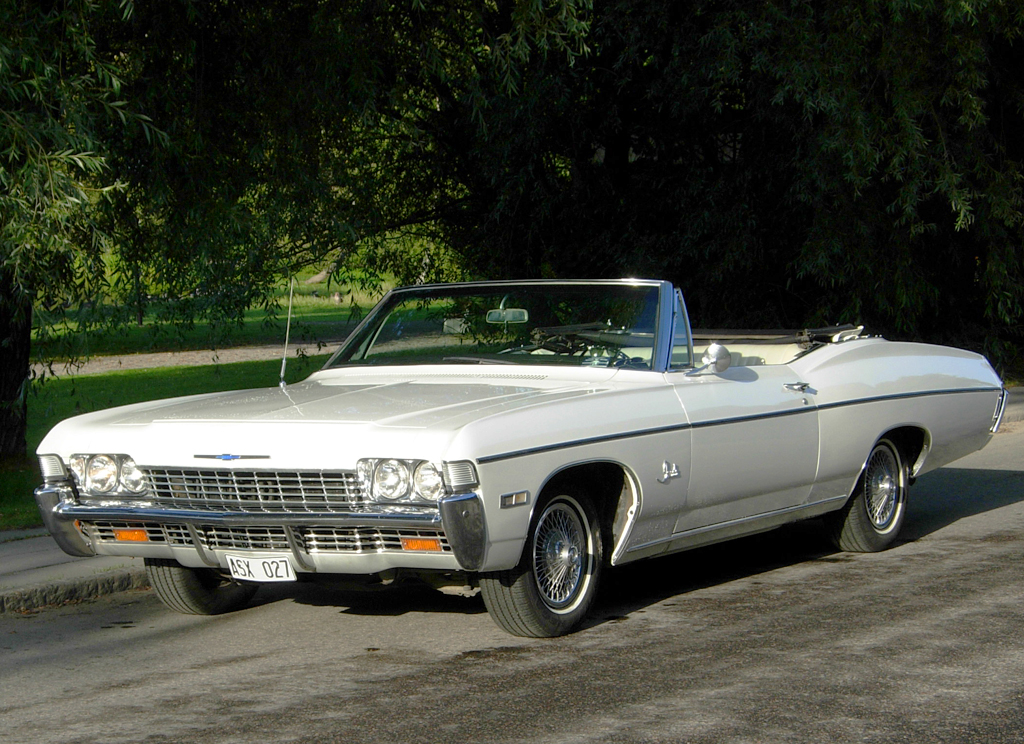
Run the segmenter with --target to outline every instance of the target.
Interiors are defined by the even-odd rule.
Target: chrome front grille
[[[401,538],[424,538],[440,540],[442,551],[450,554],[451,549],[443,532],[439,530],[423,529],[385,529],[370,527],[342,528],[335,527],[302,528],[300,533],[305,550],[310,553],[355,552],[359,553],[389,551],[402,551]]]
[[[437,529],[405,529],[369,527],[296,527],[295,532],[300,544],[306,553],[366,553],[402,551],[402,538],[423,538],[439,540],[443,554],[452,552],[443,530]],[[207,549],[274,551],[289,551],[285,528],[278,526],[251,526],[229,527],[209,525],[196,525],[201,545]],[[150,543],[189,547],[194,545],[186,525],[175,524],[109,522],[82,522],[83,529],[90,538],[99,542],[116,542],[115,529],[145,529]]]
[[[280,527],[236,527],[202,526],[198,528],[201,544],[209,549],[244,550],[270,550],[287,551],[289,548],[284,529]]]
[[[351,471],[261,471],[151,468],[144,470],[152,501],[162,508],[206,511],[292,513],[315,512],[343,512],[367,503],[357,475]]]

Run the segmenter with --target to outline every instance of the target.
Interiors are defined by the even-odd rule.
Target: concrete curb
[[[29,612],[49,606],[57,606],[85,600],[95,599],[102,596],[122,591],[148,589],[150,585],[145,569],[115,570],[107,574],[52,582],[31,587],[0,592],[0,613],[11,612],[20,613]]]
[[[148,587],[148,579],[141,559],[112,556],[96,556],[89,558],[72,557],[62,551],[44,528],[0,532],[0,613],[24,613],[50,606],[56,606],[93,599],[112,593]]]

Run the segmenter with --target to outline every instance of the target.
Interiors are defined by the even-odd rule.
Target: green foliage
[[[121,97],[120,69],[114,56],[100,54],[93,36],[94,25],[113,13],[126,18],[133,11],[129,0],[118,3],[87,0],[67,0],[60,3],[4,0],[0,4],[0,202],[0,346],[5,364],[0,368],[0,455],[19,454],[24,450],[25,398],[29,358],[29,335],[33,302],[40,302],[58,314],[67,305],[92,299],[101,291],[102,254],[106,236],[95,220],[95,207],[118,186],[107,168],[103,145],[97,133],[104,121],[139,124],[149,138],[156,133],[142,117],[132,112]]]
[[[459,93],[458,81],[432,81],[437,99],[451,103],[425,116],[424,130],[435,133],[437,169],[459,180],[461,203],[444,221],[444,237],[474,272],[490,276],[583,275],[653,275],[674,279],[683,286],[698,325],[791,326],[850,321],[867,322],[873,330],[971,345],[1002,357],[1020,339],[1024,260],[1021,179],[1022,131],[1021,36],[1024,20],[1015,3],[859,2],[836,4],[609,0],[596,6],[586,39],[589,52],[572,61],[535,55],[524,66],[514,95],[501,85],[501,71],[491,71],[484,123],[472,118],[479,102]]]
[[[0,4],[0,28],[4,28],[0,56],[0,267],[10,272],[11,288],[34,297],[37,291],[47,304],[92,298],[104,237],[93,220],[92,207],[118,186],[106,164],[104,145],[96,134],[102,122],[111,121],[122,127],[131,119],[149,139],[157,134],[144,118],[131,111],[121,96],[121,72],[112,58],[98,53],[92,23],[113,11],[129,16],[133,6],[129,0],[118,3],[83,0],[50,3],[6,0]]]
[[[478,67],[497,71],[513,85],[514,70],[534,47],[570,56],[581,53],[576,40],[585,29],[586,2],[513,3],[489,10],[469,1],[416,4],[337,0],[305,5],[279,0],[258,3],[173,0],[134,14],[129,23],[111,25],[105,44],[128,59],[122,86],[126,96],[169,133],[168,147],[152,148],[144,130],[111,129],[112,168],[127,186],[109,200],[104,219],[117,245],[115,295],[142,315],[151,295],[175,301],[164,305],[167,320],[205,318],[229,322],[253,305],[266,305],[283,277],[309,266],[334,268],[338,280],[374,283],[387,273],[404,282],[447,279],[460,275],[442,244],[441,223],[462,198],[458,176],[440,171],[435,156],[435,132],[424,129],[439,104],[435,82],[455,86],[445,92],[476,103],[476,121],[485,106]]]
[[[61,361],[83,359],[96,355],[112,355],[185,350],[209,350],[248,346],[279,346],[284,343],[287,309],[269,316],[264,308],[249,309],[231,327],[199,322],[187,328],[174,328],[160,322],[161,306],[153,302],[144,316],[142,325],[95,320],[96,314],[118,314],[119,308],[105,306],[66,314],[66,331],[57,331],[34,343],[38,355],[48,360]],[[361,304],[353,303],[351,295],[336,298],[301,295],[297,290],[292,313],[290,338],[293,343],[335,345],[346,337],[375,302],[373,297],[362,298]],[[105,331],[82,331],[81,327],[92,327],[98,323],[117,326]],[[79,315],[86,316],[81,326],[77,323]],[[66,332],[70,338],[60,337],[60,332]]]

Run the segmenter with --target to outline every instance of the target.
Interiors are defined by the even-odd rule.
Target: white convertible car
[[[330,574],[384,581],[411,576],[456,593],[480,593],[497,624],[514,635],[552,636],[570,632],[585,619],[605,568],[713,543],[820,516],[839,548],[877,552],[895,541],[905,517],[908,487],[917,476],[983,447],[997,430],[1006,398],[1000,379],[983,357],[961,350],[864,336],[859,328],[832,328],[784,338],[734,337],[726,346],[694,340],[681,293],[666,281],[622,280],[493,282],[411,287],[389,292],[322,369],[300,384],[149,402],[78,416],[55,426],[38,449],[44,481],[35,495],[51,535],[70,554],[143,556],[156,594],[172,609],[189,613],[219,613],[243,606],[262,582],[293,581]]]

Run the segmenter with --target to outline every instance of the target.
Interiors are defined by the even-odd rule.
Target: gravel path
[[[209,350],[162,352],[93,357],[77,365],[69,365],[62,363],[53,363],[51,372],[59,376],[90,375],[122,370],[180,366],[197,366],[272,359],[282,359],[282,345],[263,346],[243,347]],[[288,359],[294,359],[300,351],[308,356],[332,351],[337,347],[335,343],[326,345],[319,351],[315,345],[289,344]],[[46,365],[33,365],[36,374],[51,373]]]

